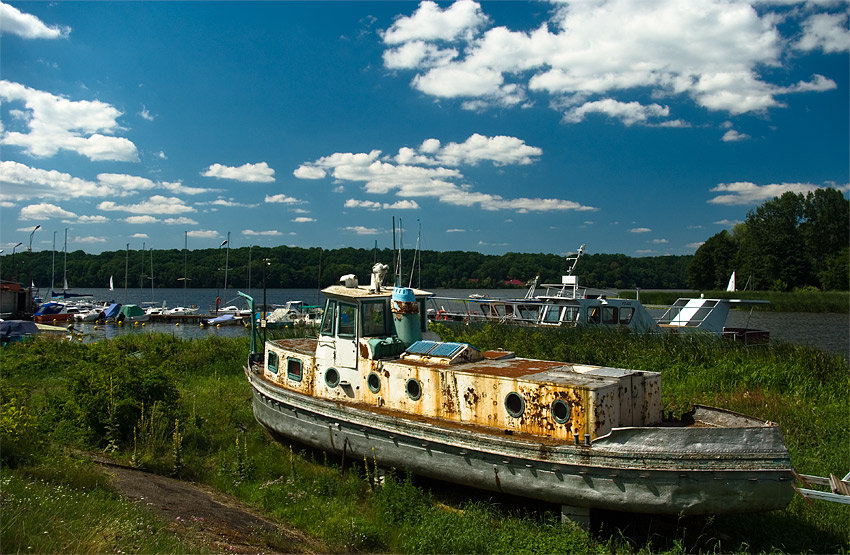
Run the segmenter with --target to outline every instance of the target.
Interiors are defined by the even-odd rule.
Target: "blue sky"
[[[562,253],[587,243],[587,251],[637,255],[692,254],[702,241],[744,219],[748,210],[779,194],[833,186],[849,193],[848,2],[669,0],[590,0],[554,2],[458,2],[12,2],[0,3],[0,249],[37,250],[62,249],[66,228],[69,250],[182,249],[186,232],[190,249],[217,248],[230,232],[231,247],[285,245],[323,248],[392,246],[392,216],[404,222],[403,246],[413,248],[420,225],[423,249]]]

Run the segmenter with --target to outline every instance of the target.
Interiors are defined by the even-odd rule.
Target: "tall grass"
[[[74,414],[75,394],[67,386],[80,367],[119,355],[162,371],[154,374],[174,384],[180,394],[173,406],[174,421],[158,421],[146,447],[139,432],[153,407],[137,407],[136,435],[118,436],[113,456],[125,462],[207,483],[254,505],[268,515],[321,540],[324,550],[351,552],[431,553],[682,552],[693,550],[736,551],[830,552],[850,550],[846,507],[795,500],[788,509],[767,514],[685,520],[605,517],[592,535],[559,520],[556,507],[528,507],[472,490],[450,495],[427,481],[392,472],[375,488],[381,460],[340,460],[273,437],[253,420],[250,388],[242,372],[249,340],[214,337],[190,341],[155,335],[140,338],[129,334],[101,346],[39,341],[0,351],[4,371],[0,383],[3,407],[2,447],[14,446],[19,456],[10,459],[18,468],[3,467],[3,491],[18,492],[25,485],[46,494],[72,479],[63,474],[60,450],[67,446],[103,450],[107,442],[83,431],[89,425]],[[756,348],[699,339],[689,341],[557,329],[549,333],[485,325],[457,331],[439,329],[445,340],[463,340],[482,348],[507,348],[522,356],[662,371],[665,408],[681,413],[695,402],[716,405],[779,422],[798,470],[808,474],[845,473],[849,454],[848,368],[843,360],[812,350],[784,345]],[[3,552],[27,551],[40,531],[37,514],[26,512],[10,522],[4,517],[22,504],[17,497],[3,497]],[[94,503],[121,503],[107,488],[81,470],[75,478],[75,495]],[[71,545],[69,539],[37,545],[33,551],[126,551],[126,544],[115,543],[118,531],[111,535],[113,544]],[[138,515],[116,507],[107,510],[116,513],[121,537],[137,540],[138,530],[160,530],[155,522],[137,526]],[[79,501],[79,514],[58,517],[79,527],[79,535],[95,537],[100,521],[87,522],[83,515],[92,510]],[[164,537],[138,551],[157,553],[188,551],[184,544],[169,546]],[[654,533],[645,532],[644,524],[653,524]]]

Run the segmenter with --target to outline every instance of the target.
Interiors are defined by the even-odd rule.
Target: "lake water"
[[[727,322],[727,326],[756,328],[768,330],[772,339],[778,339],[819,348],[832,353],[843,354],[850,359],[850,317],[846,314],[824,313],[790,313],[737,310],[731,312]],[[74,289],[74,293],[91,295],[97,300],[112,300],[124,304],[128,303],[139,304],[152,302],[160,306],[165,301],[167,307],[186,306],[199,307],[202,314],[210,314],[214,311],[216,296],[221,297],[221,307],[229,305],[244,306],[244,301],[233,288],[228,290],[180,288],[148,289],[117,289],[113,291],[103,288],[89,289]],[[178,326],[171,324],[149,323],[145,326],[130,326],[100,325],[95,330],[92,324],[76,324],[78,330],[86,335],[87,341],[113,337],[121,333],[167,332],[182,338],[195,338],[213,334],[225,336],[235,336],[247,334],[245,328],[240,326],[230,326],[218,328],[202,328],[196,325],[182,324]],[[290,300],[298,300],[308,304],[324,304],[324,295],[314,289],[269,289],[265,292],[267,303],[281,305]],[[435,289],[434,293],[438,296],[467,298],[470,293],[479,293],[494,297],[522,296],[525,291]],[[259,305],[263,300],[263,289],[244,291],[253,296]]]

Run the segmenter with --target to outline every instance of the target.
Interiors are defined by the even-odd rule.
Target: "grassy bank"
[[[844,313],[850,313],[850,292],[834,291],[823,292],[819,291],[774,292],[768,291],[739,291],[735,292],[719,291],[707,291],[703,292],[689,291],[640,291],[640,301],[645,305],[659,305],[668,306],[673,304],[678,298],[687,297],[696,298],[702,294],[707,298],[722,298],[756,300],[767,300],[770,304],[760,305],[753,305],[755,310],[782,312]],[[630,290],[620,291],[620,297],[636,299],[637,291]]]
[[[652,552],[721,551],[833,552],[850,549],[847,507],[820,502],[812,506],[796,498],[785,511],[708,519],[655,519],[613,514],[602,515],[593,534],[559,522],[555,507],[532,505],[479,492],[448,488],[396,472],[376,486],[381,460],[342,461],[269,436],[252,418],[250,389],[241,371],[249,340],[213,338],[186,342],[167,335],[129,335],[95,344],[76,344],[45,339],[0,350],[2,407],[2,522],[0,528],[3,552],[51,552],[58,551],[93,552],[114,551],[160,553],[196,551],[198,546],[149,514],[136,512],[110,490],[91,464],[67,454],[67,447],[104,451],[125,463],[212,485],[321,540],[330,550],[341,552],[454,553]],[[694,401],[723,407],[780,422],[797,470],[809,474],[846,473],[849,456],[848,368],[841,360],[817,351],[782,345],[761,350],[711,342],[688,342],[562,330],[545,333],[489,326],[465,329],[463,336],[441,329],[446,338],[467,341],[481,348],[504,347],[526,356],[663,371],[665,407],[680,414]],[[69,525],[70,537],[47,544],[42,537],[50,513]],[[85,516],[116,515],[112,523]],[[150,531],[150,543],[140,544],[140,532]],[[79,501],[65,503],[57,492],[66,493]],[[109,529],[107,545],[98,531]]]

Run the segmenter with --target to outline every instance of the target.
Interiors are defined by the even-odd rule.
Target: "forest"
[[[730,232],[724,230],[708,239],[696,252],[687,270],[687,283],[692,289],[724,289],[732,271],[736,271],[739,289],[749,280],[749,288],[757,290],[786,291],[809,289],[843,291],[850,289],[850,203],[838,189],[826,188],[804,194],[788,192],[776,197],[749,211],[745,222],[735,225]]]
[[[48,290],[52,282],[55,290],[61,290],[66,271],[69,288],[107,287],[111,276],[116,288],[124,286],[126,278],[129,287],[151,287],[151,275],[154,288],[182,287],[186,277],[188,288],[218,288],[224,285],[226,267],[227,287],[235,288],[258,287],[281,288],[307,288],[324,287],[338,282],[340,276],[353,273],[364,283],[368,283],[371,267],[377,261],[393,267],[396,253],[389,249],[378,250],[346,248],[330,250],[280,246],[271,248],[245,247],[226,252],[222,249],[184,250],[109,251],[98,254],[87,254],[80,250],[67,253],[67,271],[64,253],[56,252],[55,276],[51,276],[53,253],[48,251],[18,254],[16,269],[4,256],[3,279],[11,279],[17,269],[17,281],[26,283],[31,280],[40,290]],[[559,283],[568,266],[564,257],[556,254],[507,253],[502,255],[486,255],[474,252],[444,251],[402,251],[402,283],[423,288],[523,288],[539,274],[541,283]],[[621,254],[589,254],[581,257],[577,271],[583,285],[593,287],[681,289],[686,287],[686,271],[692,256],[667,256],[634,258]]]
[[[732,272],[736,272],[739,288],[778,291],[807,290],[849,290],[850,282],[850,202],[837,189],[819,189],[806,195],[787,192],[748,212],[746,220],[711,237],[692,255],[641,257],[630,257],[623,254],[584,254],[575,269],[583,286],[596,288],[724,290]],[[375,260],[394,267],[396,253],[389,249],[378,250],[346,248],[330,250],[279,246],[270,248],[244,247],[238,249],[168,250],[125,250],[88,254],[81,250],[66,253],[46,251],[3,256],[2,277],[24,283],[32,282],[41,290],[61,290],[65,274],[70,288],[107,287],[111,276],[116,286],[168,288],[187,286],[192,288],[247,287],[300,288],[324,287],[338,282],[340,276],[353,273],[365,284]],[[539,274],[539,283],[559,283],[569,266],[564,256],[548,253],[512,253],[489,255],[465,251],[402,251],[402,283],[426,289],[447,288],[523,288]]]

